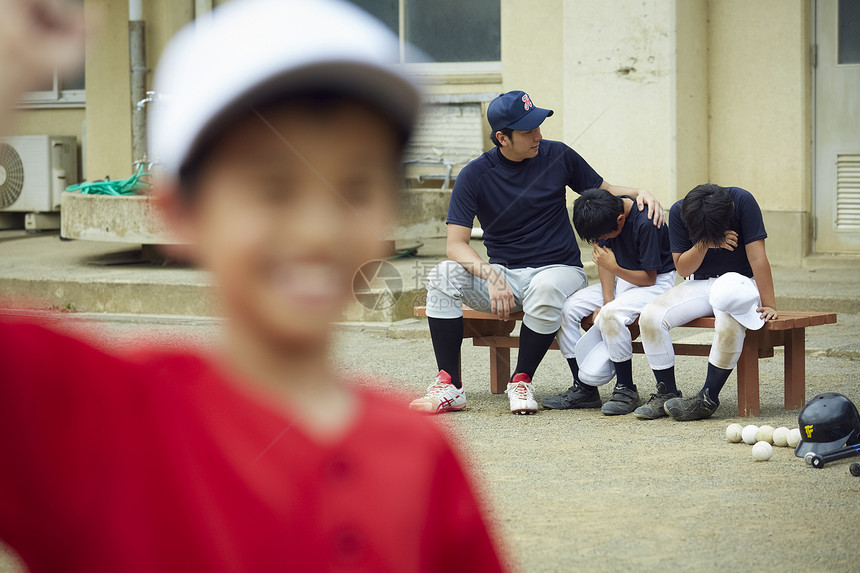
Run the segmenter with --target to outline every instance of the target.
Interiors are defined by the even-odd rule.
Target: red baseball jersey
[[[411,414],[400,403],[359,387],[360,412],[350,431],[334,443],[321,445],[291,423],[292,417],[248,396],[202,356],[155,351],[132,358],[114,356],[76,339],[33,324],[3,322],[0,331],[0,537],[16,550],[31,571],[397,571],[498,571],[502,568],[469,483],[443,433],[429,420]]]

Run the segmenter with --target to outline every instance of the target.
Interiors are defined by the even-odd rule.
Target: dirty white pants
[[[729,314],[714,310],[709,301],[709,294],[715,278],[704,280],[687,280],[652,300],[642,311],[639,321],[643,347],[651,368],[655,370],[664,370],[674,366],[675,358],[669,330],[697,318],[709,316],[715,316],[715,333],[708,361],[715,366],[722,369],[734,369],[742,351],[746,329]]]
[[[615,281],[615,299],[604,306],[601,284],[597,283],[577,292],[568,298],[563,305],[561,329],[557,337],[564,358],[574,358],[576,344],[582,336],[580,326],[581,321],[599,307],[604,307],[598,315],[597,326],[600,330],[611,360],[615,362],[622,362],[632,358],[632,339],[627,327],[634,322],[647,303],[674,286],[675,282],[675,271],[657,275],[654,286],[639,287],[617,277]]]
[[[523,323],[534,332],[541,334],[553,334],[559,329],[561,322],[561,308],[567,297],[587,285],[587,278],[582,267],[563,265],[551,265],[533,268],[509,269],[500,265],[492,265],[501,272],[511,288],[515,301],[515,311],[523,310],[524,314]],[[462,303],[476,310],[489,313],[491,308],[487,281],[473,275],[457,262],[448,260],[440,263],[428,274],[426,313],[429,318],[457,318],[462,316]]]

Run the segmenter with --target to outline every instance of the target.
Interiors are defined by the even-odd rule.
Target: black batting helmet
[[[829,392],[820,394],[809,400],[800,413],[798,423],[801,435],[801,442],[796,446],[795,455],[802,458],[808,453],[823,454],[840,448],[846,445],[852,445],[860,443],[860,414],[854,404],[845,396],[838,393]]]

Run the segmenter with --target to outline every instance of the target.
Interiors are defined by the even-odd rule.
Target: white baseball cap
[[[742,325],[748,329],[757,330],[763,327],[765,321],[757,310],[761,305],[759,292],[755,284],[750,278],[735,272],[730,272],[722,275],[714,280],[709,295],[709,302],[715,311],[725,312],[729,314]]]
[[[615,368],[609,356],[608,349],[599,328],[595,324],[580,339],[576,345],[576,357],[579,368],[579,378],[582,383],[594,386],[599,386],[607,383],[612,380],[615,375]]]
[[[420,107],[420,95],[416,85],[398,71],[399,40],[387,27],[354,5],[337,0],[233,0],[185,27],[171,40],[155,73],[154,88],[160,100],[149,113],[150,156],[160,163],[165,173],[177,176],[181,167],[214,133],[221,121],[248,110],[250,106],[295,90],[332,87],[372,102],[399,127],[405,139],[411,132]]]

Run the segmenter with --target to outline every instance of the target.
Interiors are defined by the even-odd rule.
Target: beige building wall
[[[798,265],[811,248],[811,138],[810,3],[803,0],[710,0],[709,66],[710,70],[710,170],[712,180],[718,184],[743,186],[754,194],[762,207],[769,236],[767,244],[770,259],[777,264]]]
[[[576,149],[610,183],[649,189],[665,204],[674,196],[673,165],[674,148],[671,131],[673,123],[672,91],[674,3],[669,0],[621,0],[613,2],[601,2],[589,0],[566,0],[564,4],[564,43],[563,76],[565,141]]]

